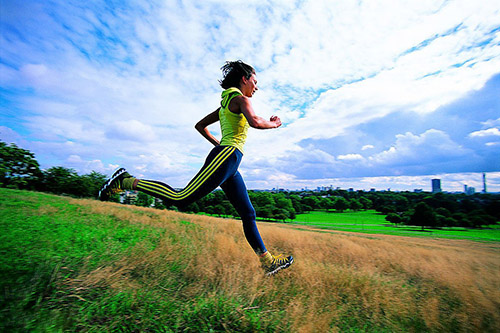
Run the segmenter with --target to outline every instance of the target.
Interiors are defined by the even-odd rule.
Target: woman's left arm
[[[201,135],[215,146],[219,146],[219,141],[212,135],[208,129],[208,126],[218,121],[219,121],[219,114],[220,106],[218,109],[210,113],[199,121],[195,126],[196,129]]]
[[[248,122],[251,127],[259,129],[266,129],[277,128],[282,125],[280,118],[276,116],[272,116],[269,121],[259,116],[255,113],[248,97],[242,96],[236,96],[230,103],[234,102],[237,109],[244,115]]]

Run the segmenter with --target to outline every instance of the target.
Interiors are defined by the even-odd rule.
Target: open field
[[[120,331],[197,332],[201,331],[280,332],[498,332],[500,328],[500,243],[462,240],[419,238],[303,230],[291,225],[259,223],[262,236],[270,249],[293,254],[296,260],[293,266],[272,278],[264,278],[258,266],[258,262],[245,240],[239,221],[98,202],[94,200],[80,200],[38,193],[0,189],[0,283],[2,292],[0,302],[0,331]]]
[[[500,242],[500,224],[482,229],[452,228],[429,229],[421,230],[421,227],[400,225],[396,227],[385,220],[385,215],[377,213],[376,211],[370,210],[366,211],[349,211],[341,213],[320,211],[315,211],[305,214],[298,214],[292,224],[306,226],[323,229],[352,232],[419,237],[445,238],[456,239],[465,239],[479,241],[489,241]]]

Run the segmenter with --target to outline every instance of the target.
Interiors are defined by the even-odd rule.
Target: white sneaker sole
[[[275,274],[279,271],[283,269],[285,269],[289,267],[294,261],[293,257],[291,257],[291,260],[285,264],[276,268],[276,269],[270,272],[268,272],[264,275],[268,276],[271,276]]]

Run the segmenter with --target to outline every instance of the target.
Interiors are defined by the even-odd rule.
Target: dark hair
[[[219,81],[220,84],[223,89],[227,89],[233,87],[239,88],[241,78],[244,77],[248,80],[252,74],[256,74],[254,68],[244,63],[240,60],[235,61],[227,61],[221,68],[223,75],[223,79]]]

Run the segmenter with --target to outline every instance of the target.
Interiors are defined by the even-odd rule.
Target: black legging
[[[137,186],[140,191],[161,199],[168,205],[185,206],[205,196],[220,186],[242,219],[244,232],[248,243],[258,255],[267,252],[255,222],[256,215],[255,210],[250,201],[244,181],[238,170],[243,155],[237,148],[230,146],[215,146],[209,154],[202,168],[184,189],[178,191],[166,184],[158,181],[146,180],[139,180]]]

